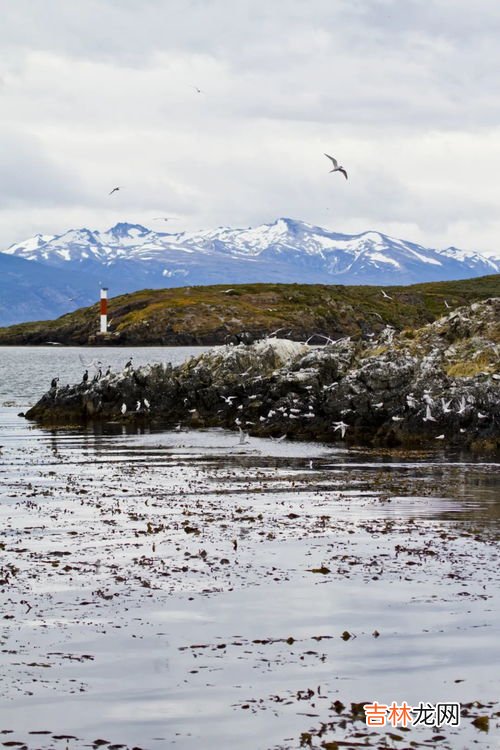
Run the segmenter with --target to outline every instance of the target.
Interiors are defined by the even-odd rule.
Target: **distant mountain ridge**
[[[60,284],[73,287],[76,273],[81,282],[77,307],[95,302],[100,282],[109,287],[111,296],[142,289],[226,283],[230,284],[259,282],[397,285],[431,281],[456,280],[500,272],[500,260],[472,252],[451,248],[436,250],[373,231],[352,235],[337,233],[300,221],[282,217],[272,223],[246,229],[220,228],[195,232],[159,232],[140,225],[121,222],[104,232],[84,228],[70,230],[60,235],[38,235],[13,245],[0,254],[0,274],[9,255],[34,264],[26,267],[23,282],[24,310],[17,309],[14,302],[0,304],[0,325],[27,320],[26,305],[30,287],[36,292],[39,265],[60,271],[54,275],[54,293],[60,299],[51,307],[50,296],[46,301],[48,318],[76,308],[70,304],[61,311]]]

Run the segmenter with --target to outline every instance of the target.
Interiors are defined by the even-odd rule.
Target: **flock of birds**
[[[421,421],[439,423],[439,418],[433,415],[431,409],[440,406],[442,415],[453,413],[462,416],[466,411],[475,409],[473,403],[468,403],[465,397],[461,396],[453,410],[452,406],[453,400],[446,400],[442,397],[438,403],[433,399],[429,391],[424,391],[421,402],[410,392],[406,397],[406,403],[408,411],[425,407],[425,413]],[[280,416],[291,419],[312,418],[316,417],[312,403],[304,404],[296,397],[293,401],[295,407],[280,407],[270,410],[267,417],[260,416],[260,422],[267,422],[275,416],[277,412],[281,412]],[[341,439],[344,439],[348,429],[353,426],[343,420],[332,422],[333,432],[340,432]],[[242,431],[241,420],[238,416],[234,421],[240,433],[239,445],[248,443],[249,434]],[[236,396],[220,396],[228,405],[232,406]],[[476,409],[476,417],[480,420],[485,420],[490,416]],[[323,390],[333,390],[339,383],[335,382],[328,385],[323,386]],[[401,422],[405,416],[395,415],[390,418],[395,422]],[[372,405],[374,409],[379,410],[383,408],[383,401]],[[435,440],[445,440],[445,434],[435,436]],[[461,426],[458,431],[463,435],[467,430]],[[345,409],[342,413],[354,412],[354,409]],[[256,423],[247,421],[244,424],[250,426]],[[286,434],[277,439],[282,440],[286,439]],[[244,405],[239,405],[238,409],[242,410]]]
[[[109,366],[103,376],[102,362],[98,361],[86,363],[80,355],[80,360],[86,368],[82,377],[82,383],[86,384],[89,380],[89,367],[93,365],[96,371],[90,382],[96,383],[103,377],[111,375],[111,367]],[[437,418],[431,413],[436,404],[428,392],[424,392],[423,401],[425,408],[424,422],[438,422]],[[291,407],[288,411],[284,406],[278,409],[286,417],[293,419],[301,417],[315,418],[313,408],[310,404],[307,413],[301,413],[300,409]],[[351,426],[342,419],[332,423],[334,432],[340,432],[340,437],[344,439],[347,431]],[[329,172],[341,172],[347,180],[349,178],[344,167],[340,165],[335,157],[325,153],[326,157],[330,160],[334,167]],[[242,430],[240,418],[236,418],[235,423],[239,431],[239,445],[244,445],[248,443],[249,434]],[[380,337],[385,337],[384,342],[391,344],[396,329],[387,324]],[[150,402],[145,398],[136,402],[135,407],[135,412],[150,411],[151,407]],[[455,411],[459,415],[463,415],[468,408],[473,408],[473,404],[468,404],[462,396]],[[318,336],[324,340],[326,344],[336,344],[341,343],[321,334],[314,334],[302,343],[307,344]],[[406,399],[407,409],[418,409],[419,404],[413,394],[407,394]],[[441,398],[441,410],[444,415],[452,412],[451,402]],[[381,288],[380,292],[383,299],[391,302],[395,299]],[[276,414],[276,410],[271,410],[267,417],[260,416],[260,422],[265,422]],[[237,396],[221,396],[230,407]],[[280,328],[267,335],[269,339],[276,336],[287,329]],[[51,388],[57,390],[60,378],[56,377],[51,380]],[[133,369],[133,359],[131,356],[124,366],[125,370]],[[122,403],[120,411],[123,416],[127,413],[128,407],[126,403]],[[487,419],[488,415],[478,411],[476,417],[480,420]],[[404,416],[395,415],[390,418],[395,422],[403,421]],[[123,186],[116,186],[110,191],[109,196],[121,190]],[[373,405],[373,409],[382,409],[385,404],[381,402]],[[174,217],[155,217],[159,220],[168,221]],[[446,309],[452,309],[446,298],[444,302]],[[441,440],[445,438],[445,434],[440,434],[434,439]],[[329,390],[334,388],[338,383],[323,387]],[[461,433],[466,432],[465,428],[460,428]],[[287,438],[285,433],[279,440]],[[243,405],[239,405],[238,409],[243,409]],[[254,423],[246,422],[247,426]],[[382,319],[378,313],[373,313]],[[353,410],[347,409],[344,413]]]
[[[413,393],[407,394],[405,398],[406,404],[405,411],[411,411],[424,408],[425,412],[422,418],[423,423],[439,423],[438,414],[444,415],[454,413],[460,416],[475,408],[473,403],[467,401],[465,397],[461,396],[457,403],[453,404],[453,399],[447,400],[441,397],[438,401],[433,398],[430,391],[425,390],[420,401]],[[268,422],[275,417],[293,419],[310,419],[315,418],[314,397],[311,392],[311,398],[307,404],[302,403],[301,399],[297,397],[293,398],[291,404],[270,409],[267,416],[259,416],[260,423]],[[102,361],[98,360],[87,362],[79,355],[81,362],[86,368],[82,376],[82,384],[96,383],[113,373],[110,365],[103,375]],[[242,429],[243,403],[236,406],[237,396],[221,394],[221,398],[227,406],[234,407],[241,413],[234,421],[239,433],[239,446],[249,444],[249,434]],[[342,419],[331,424],[334,432],[339,432],[342,441],[345,437],[348,429],[353,426]],[[149,413],[151,409],[151,403],[146,397],[135,401],[135,413]],[[339,385],[338,381],[323,386],[323,391],[331,391]],[[124,371],[133,371],[133,357],[130,357],[124,367]],[[54,377],[51,382],[51,389],[57,391],[59,384],[59,377]],[[478,420],[485,420],[490,416],[476,409],[476,416]],[[396,414],[391,417],[392,422],[402,422],[406,415]],[[120,408],[120,412],[123,417],[130,409],[124,401]],[[374,410],[381,410],[384,406],[383,401],[371,405]],[[355,410],[348,407],[341,412],[343,416]],[[95,373],[93,377],[89,377],[89,367],[94,367]],[[272,439],[279,442],[286,439],[286,433],[280,437]],[[440,434],[435,437],[436,440],[445,440],[445,434]],[[249,427],[256,423],[251,421],[245,421],[244,426]],[[459,427],[460,434],[466,432],[466,427]],[[313,391],[313,385],[308,385],[306,389]],[[250,395],[248,401],[258,397]]]

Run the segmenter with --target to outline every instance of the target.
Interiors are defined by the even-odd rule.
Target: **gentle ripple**
[[[498,551],[500,470],[498,463],[438,452],[418,456],[355,451],[320,444],[254,439],[241,448],[234,433],[223,430],[157,432],[114,426],[96,429],[44,430],[17,416],[18,409],[39,397],[54,374],[69,382],[81,377],[79,354],[121,367],[132,353],[136,363],[182,360],[194,350],[40,348],[1,349],[1,399],[17,404],[0,408],[0,528],[3,619],[0,626],[0,733],[0,741],[22,741],[32,750],[43,748],[84,748],[99,739],[150,749],[164,747],[256,750],[299,747],[301,733],[332,720],[331,702],[388,701],[492,701],[498,698],[499,624]],[[466,721],[440,745],[431,739],[434,730],[414,728],[407,739],[442,748],[496,748],[495,719],[486,735]],[[27,734],[33,730],[78,736],[74,741]],[[322,564],[331,572],[320,575],[309,572]],[[311,688],[315,697],[297,700]],[[343,642],[343,630],[356,636]],[[339,727],[330,740],[344,737]]]

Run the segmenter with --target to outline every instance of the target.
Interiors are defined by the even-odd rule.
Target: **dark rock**
[[[500,407],[499,389],[500,299],[492,299],[460,309],[418,330],[397,333],[388,326],[374,342],[354,342],[347,337],[326,346],[313,348],[290,340],[269,338],[257,342],[217,347],[176,367],[156,365],[102,377],[99,381],[49,391],[25,416],[43,423],[102,421],[156,421],[168,425],[183,423],[192,426],[240,426],[251,434],[266,436],[286,435],[299,439],[339,440],[345,425],[345,440],[350,444],[419,447],[430,444],[495,450],[499,449]],[[128,407],[122,415],[122,403]]]

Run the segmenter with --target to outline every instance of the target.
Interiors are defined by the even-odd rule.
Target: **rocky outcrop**
[[[298,439],[343,440],[350,444],[418,447],[430,444],[496,450],[500,445],[500,299],[494,298],[459,309],[420,329],[397,333],[387,326],[377,339],[367,343],[346,338],[318,348],[286,340],[268,338],[253,344],[219,346],[177,367],[155,365],[137,370],[130,369],[89,383],[49,391],[26,416],[43,423],[98,421],[146,421],[172,425],[237,427],[256,435],[293,437]]]

